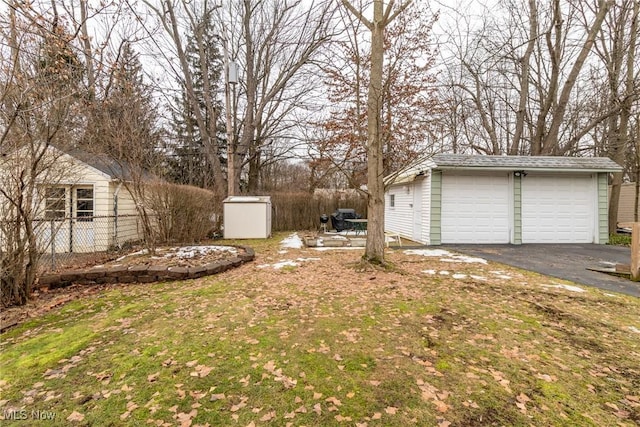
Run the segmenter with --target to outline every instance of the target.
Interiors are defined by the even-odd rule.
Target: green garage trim
[[[608,224],[608,173],[597,173],[598,206],[597,212],[598,216],[599,240],[597,243],[604,244],[609,243]]]
[[[513,243],[517,245],[522,244],[522,176],[514,176],[514,182],[513,205],[513,222],[514,232]]]
[[[433,170],[431,178],[431,195],[430,228],[430,238],[429,245],[441,245],[441,218],[442,196],[442,172],[437,170]]]

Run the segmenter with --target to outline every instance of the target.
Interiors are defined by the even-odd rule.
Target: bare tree
[[[416,6],[399,15],[385,30],[385,63],[383,67],[383,85],[381,121],[384,173],[387,177],[419,159],[432,153],[436,117],[441,109],[436,88],[436,74],[433,69],[435,58],[431,36],[432,23],[437,19],[428,9]],[[361,40],[363,25],[347,12],[343,19],[344,25],[348,30],[343,40],[334,41],[331,50],[332,59],[323,66],[327,88],[326,95],[329,105],[327,118],[316,124],[323,127],[325,138],[312,143],[316,150],[316,167],[324,160],[325,167],[341,169],[348,178],[352,188],[359,188],[366,183],[367,116],[366,111],[367,88],[371,63],[365,40]]]
[[[20,2],[11,2],[7,24],[8,32],[2,32],[3,42],[10,50],[1,50],[0,84],[2,88],[0,115],[2,133],[0,137],[0,251],[0,287],[3,304],[25,304],[37,277],[41,248],[40,221],[47,206],[44,196],[46,188],[62,181],[69,182],[73,179],[73,171],[60,161],[61,152],[54,147],[63,147],[72,137],[78,122],[82,67],[71,44],[73,37],[62,24],[57,14],[38,14]],[[52,200],[54,206],[60,201]]]
[[[384,176],[382,128],[381,114],[383,103],[384,32],[388,25],[411,4],[412,0],[401,3],[398,7],[394,9],[395,1],[391,0],[386,6],[382,0],[373,0],[373,19],[366,18],[363,10],[357,8],[347,0],[341,0],[344,7],[366,26],[371,33],[371,67],[367,103],[367,188],[368,236],[363,261],[373,264],[384,264],[384,249],[385,245],[384,228]]]
[[[240,192],[240,179],[244,168],[248,166],[248,192],[256,192],[260,167],[266,153],[274,154],[273,143],[289,144],[293,142],[295,111],[305,108],[305,102],[309,97],[317,80],[307,71],[313,64],[321,49],[332,37],[332,19],[333,9],[331,0],[315,0],[310,2],[275,0],[240,0],[230,2],[230,10],[221,10],[221,22],[230,26],[229,33],[240,28],[240,33],[230,36],[231,55],[239,62],[244,72],[241,79],[241,94],[244,98],[238,138],[231,141],[232,146],[229,152],[229,195]],[[232,16],[239,16],[237,24]],[[288,152],[280,148],[280,153]]]
[[[599,0],[593,9],[579,22],[579,3],[565,2],[554,0],[550,2],[510,0],[504,3],[505,9],[487,17],[477,30],[461,31],[457,38],[457,64],[458,74],[450,73],[449,84],[456,96],[463,95],[467,101],[463,110],[465,120],[460,120],[470,148],[474,151],[496,154],[564,155],[575,151],[581,137],[595,125],[581,118],[577,112],[583,107],[581,98],[586,83],[585,65],[592,52],[596,37],[613,2]],[[502,18],[509,20],[505,26]]]
[[[157,2],[143,0],[149,9],[155,13],[170,42],[177,61],[177,66],[170,68],[175,74],[176,80],[183,83],[187,100],[195,118],[196,125],[207,157],[212,169],[214,189],[219,199],[223,198],[226,191],[226,179],[222,164],[220,160],[217,133],[217,117],[221,112],[215,107],[216,101],[216,94],[210,86],[211,82],[207,78],[203,79],[204,86],[201,94],[198,94],[194,82],[194,72],[187,57],[183,28],[185,24],[188,32],[194,36],[193,40],[200,58],[198,72],[204,76],[209,76],[208,64],[205,57],[206,45],[210,40],[205,40],[201,17],[213,14],[216,6],[206,1],[200,4],[201,8],[187,0],[162,0],[159,7]],[[213,117],[207,121],[206,112],[212,113]],[[135,11],[135,6],[130,5],[131,9]]]
[[[597,38],[596,51],[599,58],[602,62],[605,86],[604,95],[607,118],[603,121],[605,145],[602,150],[613,160],[622,166],[626,166],[630,142],[634,139],[629,136],[633,128],[630,124],[633,112],[633,107],[637,105],[638,97],[636,52],[638,40],[640,1],[634,0],[626,0],[617,3],[611,8],[604,25]],[[609,207],[609,231],[612,235],[616,231],[617,217],[623,172],[613,174]]]

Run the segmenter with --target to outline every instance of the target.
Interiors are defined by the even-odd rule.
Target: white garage
[[[441,239],[442,243],[510,243],[510,233],[509,208],[510,204],[508,175],[504,173],[494,175],[443,173],[442,178]]]
[[[420,243],[435,245],[446,243],[498,244],[503,243],[519,244],[526,243],[606,243],[608,239],[608,178],[610,173],[621,171],[621,167],[608,158],[587,158],[532,156],[491,156],[438,154],[422,164],[395,175],[387,181],[388,187],[385,200],[385,230]],[[409,226],[420,221],[421,227]]]

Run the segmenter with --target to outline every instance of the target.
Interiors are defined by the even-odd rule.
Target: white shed
[[[267,238],[271,236],[271,203],[270,196],[230,196],[223,201],[224,239],[242,239]]]
[[[398,175],[385,194],[385,230],[423,244],[464,243],[486,244],[491,243],[606,243],[608,239],[608,174],[623,169],[609,158],[587,158],[532,156],[491,156],[438,154],[423,164]]]

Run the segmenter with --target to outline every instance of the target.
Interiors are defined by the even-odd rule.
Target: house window
[[[65,206],[66,193],[65,188],[59,187],[49,187],[45,189],[45,219],[52,220],[64,219],[66,211]]]
[[[390,207],[395,207],[395,196],[396,195],[392,194],[390,196]]]
[[[76,189],[76,216],[78,221],[93,221],[94,211],[93,189],[89,188],[83,189]]]

